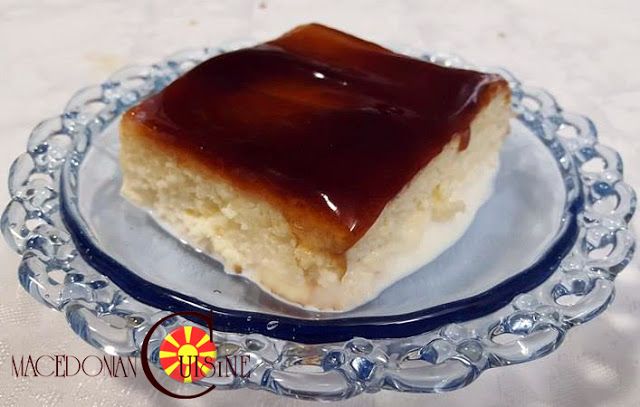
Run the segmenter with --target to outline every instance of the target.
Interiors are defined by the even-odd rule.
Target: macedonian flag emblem
[[[187,326],[183,326],[172,331],[163,339],[159,351],[160,364],[168,376],[175,380],[186,383],[195,382],[205,377],[212,367],[217,355],[216,347],[207,333],[198,327]]]

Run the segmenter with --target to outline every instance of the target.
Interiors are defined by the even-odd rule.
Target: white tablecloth
[[[0,179],[6,180],[10,163],[22,151],[31,128],[43,118],[58,114],[74,90],[100,81],[122,65],[151,63],[176,50],[244,38],[269,39],[300,23],[315,21],[325,23],[375,41],[411,44],[425,49],[455,52],[478,64],[506,66],[527,83],[549,89],[566,109],[589,115],[597,124],[603,141],[620,151],[626,165],[626,179],[633,185],[640,188],[640,3],[633,1],[438,1],[275,1],[168,1],[1,0],[0,13]],[[604,315],[570,333],[563,346],[552,355],[533,363],[486,371],[479,380],[463,390],[441,395],[419,395],[385,392],[363,395],[347,401],[343,405],[460,406],[464,405],[513,406],[640,406],[640,333],[639,268],[636,260],[618,277],[616,301]],[[13,378],[11,371],[11,355],[54,353],[91,354],[96,352],[71,332],[62,315],[39,305],[21,289],[15,276],[19,257],[0,243],[0,406],[67,406],[173,405],[182,404],[159,394],[141,374],[137,379],[93,378]],[[252,390],[227,392],[217,391],[188,405],[296,405],[304,403]],[[2,188],[0,201],[7,202],[9,194]]]

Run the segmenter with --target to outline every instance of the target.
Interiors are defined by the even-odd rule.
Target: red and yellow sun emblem
[[[211,367],[217,356],[216,347],[206,332],[197,327],[188,326],[184,326],[174,330],[163,339],[159,351],[160,364],[168,376],[175,380],[186,383],[195,382],[204,378],[211,369]]]

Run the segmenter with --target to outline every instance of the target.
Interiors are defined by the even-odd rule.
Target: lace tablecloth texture
[[[112,1],[108,2],[1,0],[0,11],[0,64],[3,68],[0,129],[0,179],[6,179],[10,163],[22,151],[31,128],[41,119],[58,113],[75,89],[99,82],[122,65],[152,63],[174,51],[192,46],[201,46],[247,38],[268,39],[299,23],[318,21],[379,42],[408,44],[426,49],[454,52],[479,65],[504,65],[529,84],[547,88],[567,110],[583,113],[594,119],[603,142],[621,152],[625,165],[625,180],[637,189],[640,185],[640,107],[640,78],[636,73],[640,58],[640,5],[631,1],[586,2],[578,1],[540,1],[526,5],[515,1],[286,1]],[[571,331],[564,345],[550,356],[531,363],[488,371],[469,387],[449,394],[423,395],[384,392],[360,396],[338,404],[354,406],[403,404],[457,406],[467,405],[508,406],[628,406],[640,404],[640,346],[636,339],[640,334],[639,262],[637,258],[616,280],[617,298],[607,312],[588,324]],[[14,378],[11,366],[11,356],[65,353],[81,356],[97,353],[69,330],[62,315],[35,302],[18,284],[16,274],[19,258],[4,243],[0,248],[0,406],[77,406],[240,405],[298,405],[309,404],[253,390],[215,392],[200,399],[182,403],[159,394],[140,373],[137,378],[80,377],[66,378]],[[8,202],[7,190],[0,189],[0,202]],[[632,224],[636,229],[639,223],[637,215]]]

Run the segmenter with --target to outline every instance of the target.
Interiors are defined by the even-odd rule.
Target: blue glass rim
[[[86,224],[65,187],[61,191],[61,216],[82,258],[97,271],[107,277],[123,291],[140,302],[152,307],[172,312],[185,311],[196,311],[212,314],[215,330],[240,334],[260,334],[274,338],[312,344],[346,341],[356,337],[371,339],[401,338],[420,334],[450,323],[457,323],[471,320],[487,315],[504,307],[520,294],[528,292],[545,282],[556,270],[565,256],[570,252],[578,237],[577,214],[583,209],[583,196],[582,191],[567,205],[568,209],[562,221],[562,226],[549,248],[534,264],[482,293],[451,302],[408,313],[385,316],[315,319],[294,318],[257,312],[228,309],[212,305],[190,296],[149,282],[127,268],[101,249],[89,232]],[[273,331],[268,328],[276,320],[279,328]],[[61,184],[65,185],[64,179],[67,168],[61,173]]]
[[[485,301],[498,310],[491,312],[481,299],[458,321],[450,320],[453,311],[460,312],[458,301],[429,309],[432,319],[419,318],[422,311],[385,317],[306,320],[260,314],[216,308],[215,342],[225,354],[247,356],[253,361],[249,378],[215,381],[216,387],[230,389],[261,389],[285,396],[318,400],[340,400],[385,389],[405,392],[438,393],[459,389],[473,382],[487,369],[527,362],[543,357],[561,346],[568,331],[593,319],[605,311],[615,296],[615,278],[629,263],[635,251],[635,237],[629,226],[637,204],[635,191],[623,178],[623,161],[617,151],[599,142],[597,128],[587,116],[564,110],[547,91],[525,85],[504,68],[484,69],[501,74],[510,83],[515,119],[546,147],[556,164],[567,192],[562,221],[551,249],[534,265],[539,271],[529,279],[520,274],[502,282],[500,293],[504,301]],[[77,212],[77,189],[80,166],[90,146],[124,110],[161,88],[207,58],[254,43],[246,43],[182,50],[153,65],[124,67],[102,83],[77,91],[60,114],[44,120],[31,131],[26,150],[15,159],[9,172],[9,190],[11,198],[0,219],[0,228],[6,241],[22,258],[17,271],[19,283],[34,299],[63,313],[72,331],[92,346],[110,354],[137,356],[149,327],[172,311],[148,306],[125,290],[155,287],[142,279],[122,281],[108,254],[90,248],[98,242]],[[454,55],[401,47],[402,53],[445,66],[484,70]],[[160,288],[176,307],[194,299]],[[170,318],[161,330],[169,332],[185,323],[184,317]],[[196,299],[190,307],[205,311],[210,308]],[[528,280],[510,295],[505,291],[524,281]],[[497,286],[477,297],[494,295]],[[327,336],[327,326],[332,326],[333,339]]]

